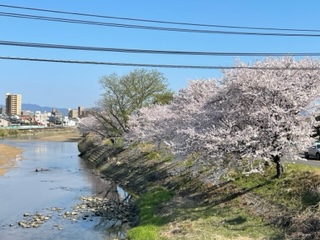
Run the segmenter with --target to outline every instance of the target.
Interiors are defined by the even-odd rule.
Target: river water
[[[72,212],[73,208],[76,204],[81,204],[81,196],[93,196],[104,191],[109,187],[108,182],[104,182],[94,174],[87,168],[85,163],[78,155],[77,142],[51,142],[32,140],[0,140],[0,143],[18,147],[23,150],[22,156],[17,157],[15,166],[4,175],[0,177],[0,239],[8,240],[61,239],[120,239],[124,237],[123,229],[108,229],[110,223],[99,217],[91,216],[75,219],[65,218],[63,214],[67,211]],[[26,218],[24,214],[29,215],[40,214],[44,216],[49,216],[49,219],[38,227],[34,228],[22,228],[18,223]],[[118,189],[120,193],[122,189]]]

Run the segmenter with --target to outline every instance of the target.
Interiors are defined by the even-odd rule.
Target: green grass
[[[236,185],[241,188],[252,189],[252,191],[265,199],[271,202],[282,205],[291,210],[297,209],[299,210],[303,210],[309,207],[317,204],[320,200],[320,189],[317,188],[320,186],[320,168],[306,166],[301,164],[287,163],[285,166],[286,171],[281,178],[271,178],[274,174],[274,168],[271,167],[267,169],[264,174],[253,174],[249,176],[239,176],[235,182]]]
[[[282,233],[274,229],[261,219],[256,217],[251,216],[235,202],[230,202],[227,204],[222,204],[218,206],[202,207],[197,207],[185,209],[177,209],[174,215],[179,216],[175,221],[173,226],[168,225],[163,231],[168,233],[168,239],[193,239],[197,240],[208,239],[273,239],[283,239]],[[268,236],[268,238],[264,237]]]
[[[128,231],[127,235],[129,239],[135,240],[155,240],[160,239],[160,226],[165,224],[169,220],[164,216],[160,215],[157,211],[157,207],[161,204],[169,201],[173,196],[172,192],[168,191],[163,188],[157,188],[149,192],[141,195],[138,200],[138,205],[140,209],[140,222],[139,226]]]
[[[160,225],[164,223],[165,222],[165,218],[158,215],[156,210],[157,206],[170,200],[173,196],[171,192],[166,190],[162,188],[157,188],[151,192],[143,194],[139,199],[138,203],[140,207],[141,215],[141,225],[147,224]]]
[[[160,153],[153,151],[155,152],[151,152],[146,155],[146,159],[150,160],[154,160],[159,159],[160,155]]]
[[[139,226],[129,230],[127,234],[129,240],[160,240],[177,239],[208,240],[215,239],[219,240],[226,239],[275,239],[283,239],[282,233],[266,223],[260,218],[252,216],[247,212],[245,208],[241,207],[237,198],[219,204],[211,203],[205,203],[201,201],[189,204],[184,202],[184,199],[181,199],[182,203],[178,204],[169,202],[175,197],[172,192],[168,191],[163,188],[157,188],[140,196],[138,202],[141,212],[140,211],[141,221]],[[221,192],[217,191],[216,199],[225,197],[229,192]],[[170,210],[162,214],[163,206],[169,206]],[[199,185],[195,181],[194,185]]]
[[[270,165],[263,174],[252,174],[248,176],[234,172],[229,175],[236,180],[227,182],[218,187],[203,183],[199,178],[190,175],[189,169],[193,164],[192,159],[187,159],[181,164],[186,168],[183,173],[172,176],[168,179],[162,179],[158,182],[150,182],[148,186],[148,192],[139,196],[137,201],[140,208],[140,224],[127,232],[128,239],[133,240],[216,240],[276,240],[285,239],[286,233],[278,226],[270,224],[270,220],[279,215],[288,213],[289,216],[296,216],[303,213],[320,202],[320,168],[306,166],[299,164],[288,163],[284,166],[286,170],[281,178],[274,178],[275,172],[275,165]],[[150,167],[154,161],[155,165],[159,164],[164,159],[162,154],[157,154],[153,147],[145,145],[143,149],[145,158],[143,163]],[[268,213],[269,205],[275,209],[268,215],[260,214],[255,211],[256,205],[249,200],[251,195],[256,196],[258,200],[262,199],[260,207]],[[163,187],[154,188],[155,184],[168,187],[170,191]],[[209,170],[204,168],[204,174]],[[163,162],[172,162],[168,160]]]
[[[160,238],[160,227],[152,225],[147,225],[143,226],[139,226],[135,228],[131,229],[127,232],[127,235],[128,239],[133,240],[159,240]]]

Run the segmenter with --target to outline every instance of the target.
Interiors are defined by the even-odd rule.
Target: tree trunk
[[[273,160],[276,165],[276,176],[274,177],[279,178],[284,172],[284,168],[279,155],[277,155],[273,157]]]

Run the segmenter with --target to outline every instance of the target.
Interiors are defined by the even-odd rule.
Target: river
[[[103,181],[88,169],[84,161],[78,155],[77,142],[51,142],[32,140],[6,140],[0,140],[0,143],[18,147],[24,151],[16,160],[15,166],[9,170],[6,174],[0,177],[0,239],[9,240],[60,239],[94,239],[98,240],[103,239],[122,239],[124,236],[124,230],[121,226],[116,228],[107,228],[113,224],[101,217],[94,216],[89,214],[85,217],[77,215],[71,218],[66,213],[73,213],[74,206],[82,204],[81,196],[93,196],[104,191],[110,187],[107,181]],[[18,223],[22,221],[28,221],[37,215],[41,216],[46,219],[40,224],[35,227],[25,228],[21,227]],[[117,188],[119,194],[126,194],[119,188]]]

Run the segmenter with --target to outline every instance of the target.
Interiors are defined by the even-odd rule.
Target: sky
[[[187,0],[165,0],[159,1],[137,0],[98,1],[70,0],[66,1],[32,0],[25,1],[9,0],[0,0],[0,5],[6,5],[11,7],[0,6],[0,57],[67,60],[82,61],[185,66],[233,66],[237,60],[251,64],[264,58],[255,56],[250,57],[232,56],[209,56],[133,53],[40,48],[4,45],[3,42],[17,42],[108,48],[190,52],[231,52],[235,53],[266,52],[296,53],[301,52],[311,53],[320,52],[319,37],[297,37],[194,32],[166,31],[85,24],[81,24],[15,17],[9,17],[8,14],[23,14],[46,17],[75,19],[85,21],[169,28],[221,31],[269,32],[278,33],[320,34],[319,18],[320,1],[312,0],[283,0],[279,1],[233,0],[216,1],[208,0],[195,1]],[[84,64],[78,64],[0,59],[0,105],[5,103],[5,93],[21,94],[23,103],[37,104],[43,106],[76,109],[79,105],[88,108],[93,107],[104,91],[98,81],[103,77],[115,73],[121,76],[128,74],[134,69],[143,68],[160,71],[167,79],[169,88],[176,92],[187,86],[189,81],[198,79],[221,78],[223,74],[219,69],[145,67]],[[122,20],[118,18],[124,18],[171,22],[228,26],[263,28],[310,29],[319,31],[309,32],[279,31],[266,31],[250,29],[219,28],[128,20]],[[18,7],[50,10],[113,17],[104,18],[11,8]]]

